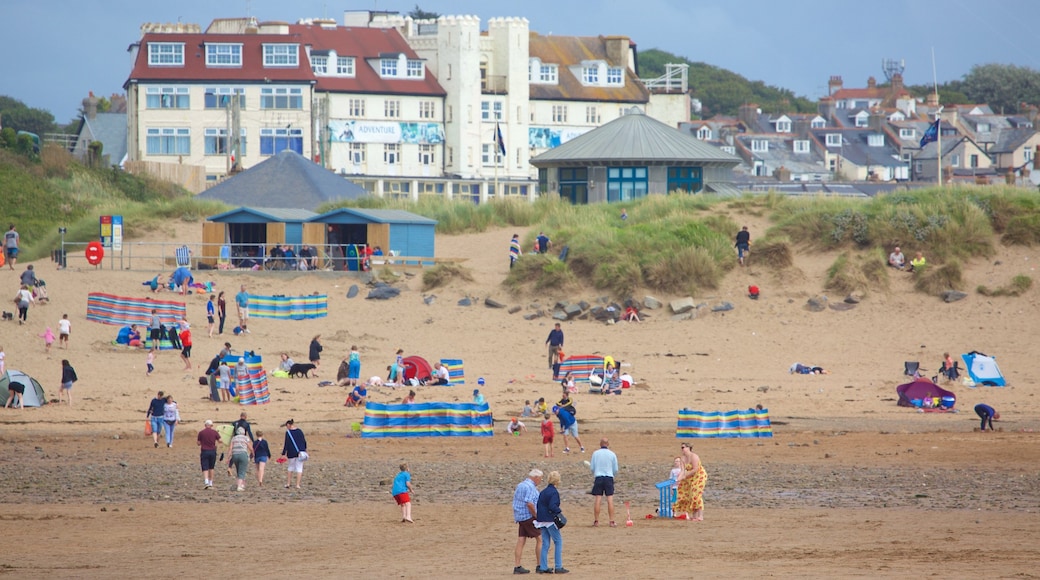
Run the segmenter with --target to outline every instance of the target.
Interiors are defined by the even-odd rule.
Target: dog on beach
[[[301,376],[305,378],[310,378],[308,374],[316,368],[314,364],[306,363],[294,363],[290,368],[288,375],[292,378],[296,378]]]
[[[2,311],[2,320],[5,321],[12,321],[14,317],[12,312],[4,311]]]

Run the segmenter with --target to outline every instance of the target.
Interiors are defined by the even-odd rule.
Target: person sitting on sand
[[[811,374],[815,375],[826,374],[830,372],[821,367],[810,365],[804,365],[800,363],[794,363],[789,369],[790,374]]]
[[[893,251],[888,258],[888,266],[901,270],[903,270],[905,266],[905,257],[900,248],[896,246]]]
[[[909,272],[914,272],[923,268],[926,266],[926,260],[923,255],[923,253],[919,251],[911,261],[910,264]]]
[[[623,314],[622,319],[629,322],[640,322],[639,313],[635,306],[628,306]]]
[[[367,402],[367,388],[363,385],[357,385],[348,396],[345,405],[349,407],[362,406]]]
[[[517,417],[513,417],[507,426],[506,431],[514,436],[518,436],[522,433],[526,433],[527,431],[525,424],[518,419]]]

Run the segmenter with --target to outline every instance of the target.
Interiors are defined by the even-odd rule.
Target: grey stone
[[[690,311],[695,308],[695,303],[692,297],[687,297],[685,298],[677,299],[670,302],[670,309],[675,314],[682,314]]]
[[[808,300],[805,307],[810,311],[815,312],[820,312],[827,309],[827,298],[824,296],[814,296]]]
[[[559,301],[555,304],[554,309],[559,310],[564,310],[569,304],[569,302],[563,301]]]
[[[859,304],[862,300],[862,294],[858,292],[853,292],[844,298],[844,302],[848,304]]]
[[[505,308],[505,305],[487,296],[484,301],[485,306],[498,309]]]
[[[437,299],[437,295],[428,295],[423,298],[424,304],[428,305],[432,304]]]
[[[466,307],[471,306],[473,302],[472,301],[469,297],[465,297],[461,299],[460,299],[457,304],[459,306]]]
[[[584,311],[584,310],[588,310],[590,308],[590,304],[587,301],[583,300],[578,302],[578,306]]]
[[[650,296],[645,296],[643,300],[643,306],[647,309],[654,310],[662,308],[663,304],[659,300],[654,297]]]
[[[680,314],[675,314],[670,317],[670,320],[675,321],[684,321],[696,319],[696,315],[694,311],[688,311]]]
[[[833,303],[829,304],[829,308],[836,311],[847,311],[852,309],[856,307],[856,304],[842,302],[840,303]]]
[[[569,319],[577,316],[581,313],[583,309],[577,304],[569,304],[562,309]]]
[[[355,298],[359,292],[359,288],[357,284],[353,284],[348,290],[346,297],[349,299]]]
[[[524,320],[529,320],[527,321],[533,320],[539,318],[543,316],[543,313],[540,311],[530,313],[526,314],[523,316]]]
[[[711,312],[724,312],[733,310],[735,308],[733,304],[725,301],[720,304],[711,308]]]
[[[568,315],[564,311],[560,310],[553,311],[552,317],[554,320],[561,321],[565,321],[569,319]]]
[[[400,289],[384,284],[377,284],[369,293],[366,297],[366,299],[373,299],[386,300],[400,295]]]
[[[514,314],[522,310],[522,306],[517,305],[508,309],[508,313],[510,314]]]
[[[946,303],[950,303],[958,301],[963,299],[967,297],[967,294],[963,292],[954,290],[948,290],[942,294],[942,298]]]

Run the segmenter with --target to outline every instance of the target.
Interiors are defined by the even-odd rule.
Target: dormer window
[[[712,137],[712,130],[708,126],[703,126],[697,130],[696,135],[698,139],[703,140],[710,140]]]
[[[916,137],[916,130],[913,128],[900,128],[899,135],[900,139],[909,140],[914,140]]]
[[[869,123],[869,114],[862,112],[855,116],[855,127],[867,127]]]
[[[879,134],[869,134],[867,141],[869,147],[880,147],[884,146],[884,139],[883,135]]]
[[[398,74],[398,60],[395,58],[382,58],[380,61],[380,77],[396,77]]]
[[[558,65],[554,64],[546,64],[535,58],[529,59],[528,78],[529,83],[536,84],[557,84],[558,80]]]
[[[424,67],[422,61],[418,60],[408,60],[406,66],[406,74],[407,78],[415,78],[420,79],[424,77]]]
[[[348,57],[338,56],[336,62],[336,74],[339,76],[347,76],[351,77],[355,76],[355,61],[354,57]]]
[[[763,139],[752,139],[751,142],[751,150],[754,152],[768,152],[768,141]]]
[[[804,154],[810,152],[810,142],[807,140],[795,140],[793,143],[793,149],[794,153],[799,153]]]
[[[206,51],[206,66],[211,67],[219,67],[223,66],[234,67],[242,67],[242,44],[230,44],[226,43],[216,44],[207,43],[205,47]]]
[[[264,67],[299,67],[298,45],[294,44],[263,44],[263,63]]]
[[[841,134],[826,134],[825,138],[825,142],[827,147],[840,147],[842,144],[842,138]]]
[[[184,43],[172,43],[148,42],[148,62],[149,66],[184,66]]]
[[[816,129],[821,129],[826,127],[826,120],[821,117],[817,116],[811,122],[811,128]]]
[[[328,72],[328,63],[329,57],[324,55],[316,55],[312,54],[310,58],[311,60],[311,68],[313,73],[317,75],[326,75]]]
[[[776,131],[779,133],[791,133],[791,121],[778,121],[776,125]]]
[[[599,69],[597,65],[582,66],[582,83],[586,85],[598,85],[600,82]]]
[[[983,133],[990,132],[991,128],[990,124],[988,123],[979,123],[977,126],[977,132],[979,133]]]
[[[622,67],[607,67],[607,73],[606,84],[610,86],[622,86],[624,76]]]

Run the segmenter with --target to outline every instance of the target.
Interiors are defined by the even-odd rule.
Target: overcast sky
[[[1040,70],[1036,32],[1040,3],[1035,0],[992,0],[984,3],[967,0],[797,0],[791,3],[777,0],[527,0],[520,2],[461,0],[409,0],[396,3],[372,0],[343,3],[321,0],[175,0],[164,2],[133,0],[0,0],[4,53],[0,58],[0,93],[52,112],[60,124],[73,119],[88,91],[105,96],[121,91],[131,66],[126,48],[139,39],[141,23],[182,21],[207,26],[212,19],[252,15],[261,20],[295,21],[301,18],[331,17],[342,23],[343,10],[373,9],[405,13],[416,7],[442,14],[473,14],[483,19],[515,15],[528,18],[532,30],[542,34],[585,36],[626,35],[636,42],[640,51],[656,48],[736,72],[744,77],[793,90],[798,95],[815,99],[825,94],[828,77],[841,74],[846,86],[863,87],[870,75],[883,82],[882,59],[905,59],[907,84],[931,84],[933,76],[932,51],[939,82],[961,78],[974,64],[1014,64]]]

